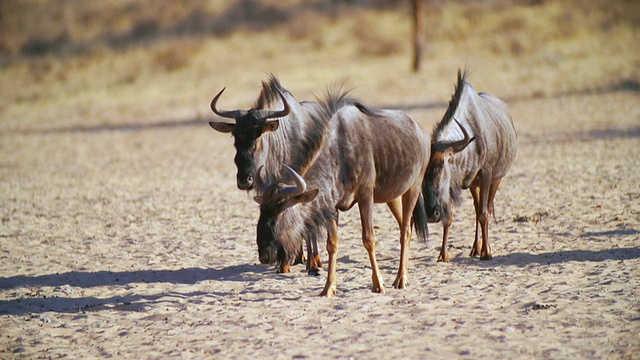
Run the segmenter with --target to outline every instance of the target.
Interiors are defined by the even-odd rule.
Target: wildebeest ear
[[[258,204],[261,205],[263,200],[263,197],[259,195],[253,197],[254,201]]]
[[[311,202],[318,195],[319,191],[319,189],[313,189],[294,196],[289,200],[291,206],[292,206],[299,203],[304,203]]]
[[[279,125],[279,120],[270,120],[265,124],[263,128],[263,132],[265,132],[274,131],[278,129]]]
[[[217,131],[224,133],[228,133],[232,132],[235,126],[235,124],[231,123],[215,122],[211,121],[213,122],[209,122],[210,127]]]

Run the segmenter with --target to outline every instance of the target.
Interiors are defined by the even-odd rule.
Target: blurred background
[[[413,67],[413,1],[370,0],[0,0],[0,123],[4,130],[38,129],[135,123],[164,123],[198,121],[210,118],[209,101],[222,87],[227,87],[221,108],[249,108],[259,93],[260,83],[272,71],[299,100],[311,99],[329,86],[343,84],[370,105],[409,109],[444,105],[452,92],[458,67],[472,70],[471,82],[477,89],[508,99],[551,97],[564,94],[624,90],[640,91],[640,1],[632,0],[424,0],[419,17],[425,21],[420,34],[425,43],[419,72]]]

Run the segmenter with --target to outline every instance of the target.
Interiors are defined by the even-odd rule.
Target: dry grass
[[[331,6],[321,2],[253,0],[176,2],[138,0],[99,2],[24,1],[2,1],[3,18],[0,22],[0,120],[5,129],[59,126],[78,124],[153,121],[159,117],[177,119],[210,116],[207,104],[214,92],[226,85],[230,88],[224,99],[231,106],[247,107],[256,96],[259,83],[268,71],[278,74],[287,87],[304,100],[330,84],[347,79],[347,86],[355,86],[357,95],[376,105],[398,105],[445,101],[449,96],[456,69],[466,65],[473,70],[473,84],[497,95],[514,97],[547,96],[626,84],[640,84],[640,56],[635,48],[640,36],[640,3],[631,1],[595,2],[559,1],[430,2],[427,21],[427,50],[423,72],[414,76],[410,71],[410,19],[408,6],[383,6],[375,1]],[[50,21],[54,12],[67,21]]]

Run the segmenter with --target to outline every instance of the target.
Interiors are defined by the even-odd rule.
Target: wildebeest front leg
[[[294,265],[305,263],[306,260],[304,254],[304,249],[302,244],[301,242],[299,252],[294,261]]]
[[[305,260],[303,248],[303,244],[301,242],[299,252],[294,260],[293,265],[301,264],[305,262]],[[279,273],[289,273],[290,271],[291,265],[288,260],[280,264],[280,266],[277,271]]]
[[[402,218],[402,223],[400,227],[400,241],[401,247],[400,262],[397,276],[393,283],[394,288],[398,289],[402,289],[406,288],[408,279],[408,268],[409,254],[411,239],[411,224],[412,214],[419,196],[420,196],[420,187],[415,187],[406,192],[402,197],[402,207],[403,211]]]
[[[281,262],[280,266],[277,271],[279,273],[289,273],[290,271],[290,267],[291,267],[290,263],[286,262],[282,263]]]
[[[322,263],[320,259],[318,245],[316,239],[307,239],[306,244],[307,242],[307,256],[306,269],[310,275],[318,276],[322,267]]]
[[[375,249],[376,242],[373,232],[373,198],[370,196],[365,196],[362,200],[358,202],[360,213],[362,229],[362,238],[363,244],[367,251],[369,256],[372,269],[372,292],[379,293],[385,293],[385,291],[382,278],[378,267]]]
[[[329,257],[328,271],[326,283],[324,288],[320,295],[321,296],[329,297],[335,295],[337,287],[336,272],[337,261],[338,239],[337,235],[338,233],[338,224],[337,219],[331,219],[327,230],[328,234],[327,241],[327,250]]]

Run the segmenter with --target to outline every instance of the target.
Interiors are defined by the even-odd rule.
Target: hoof
[[[321,274],[321,269],[316,268],[308,270],[308,275],[311,276],[320,276]]]
[[[406,289],[407,285],[408,285],[406,280],[402,279],[400,280],[396,279],[393,284],[393,287],[396,289]]]
[[[449,263],[449,258],[448,254],[444,255],[441,253],[436,261],[439,262]]]
[[[327,297],[327,298],[332,296],[336,294],[336,289],[335,287],[331,287],[328,289],[325,288],[320,294],[321,297]]]
[[[295,258],[293,265],[295,265],[302,264],[307,262],[305,256],[302,254],[301,254]]]

